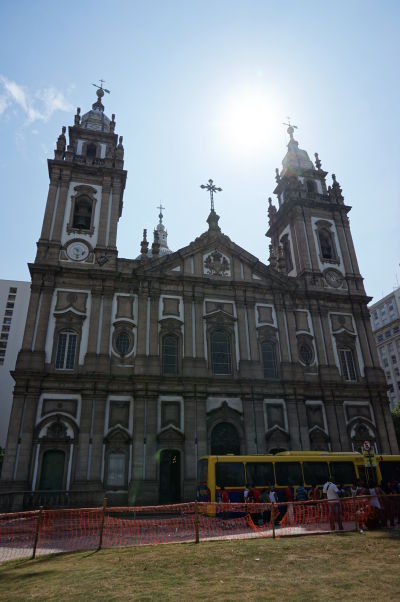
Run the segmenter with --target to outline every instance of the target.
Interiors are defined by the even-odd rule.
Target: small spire
[[[278,249],[278,258],[277,262],[278,266],[278,271],[282,273],[286,273],[286,259],[285,259],[283,246],[279,244]]]
[[[276,173],[275,178],[276,182],[279,183],[281,179],[280,172],[279,174],[279,170],[277,167],[275,170],[275,175]]]
[[[141,254],[143,259],[147,257],[148,253],[148,248],[149,244],[147,240],[147,229],[144,229],[143,232],[143,238],[141,242]]]
[[[81,110],[80,107],[77,107],[77,111],[74,118],[74,124],[75,126],[79,126],[80,124],[80,118],[81,120],[80,114]]]
[[[112,118],[110,124],[110,132],[114,132],[115,130],[116,123],[115,122],[115,114],[112,114]]]
[[[277,212],[277,210],[275,206],[273,204],[272,199],[270,196],[268,199],[268,209],[269,225],[271,225],[274,219]]]
[[[159,255],[160,247],[158,231],[155,229],[153,235],[154,233],[154,237],[152,245],[152,256],[153,258]]]
[[[322,164],[320,159],[318,153],[314,153],[315,159],[315,164],[317,169],[320,170]]]
[[[63,159],[64,157],[65,150],[66,146],[66,138],[65,134],[66,132],[66,128],[64,125],[62,128],[62,132],[59,136],[57,140],[55,154],[55,159]]]
[[[328,191],[331,199],[332,201],[343,205],[344,203],[344,198],[343,196],[341,187],[339,183],[336,178],[336,174],[332,174],[332,178],[333,182],[332,187],[329,187]]]
[[[274,250],[272,243],[271,245],[270,243],[269,248],[270,253],[269,258],[269,264],[271,268],[276,269],[277,265],[277,259]]]

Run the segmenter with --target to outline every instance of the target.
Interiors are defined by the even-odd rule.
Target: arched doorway
[[[65,457],[65,452],[61,450],[49,450],[44,453],[42,461],[41,475],[39,489],[43,491],[59,491],[64,489],[64,479]]]
[[[177,450],[166,449],[161,451],[160,456],[160,483],[159,498],[160,504],[168,504],[179,503],[181,500],[181,453]]]
[[[240,438],[237,430],[231,423],[225,422],[221,422],[214,427],[211,434],[211,455],[240,454]]]

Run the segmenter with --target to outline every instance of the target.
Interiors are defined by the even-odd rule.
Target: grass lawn
[[[355,533],[275,539],[264,539],[225,541],[196,544],[177,544],[140,547],[48,556],[32,561],[9,562],[0,566],[0,600],[20,601],[31,600],[83,600],[87,602],[102,600],[176,601],[183,602],[195,600],[226,601],[268,600],[291,601],[330,600],[375,601],[400,601],[400,532],[377,531],[361,534]]]

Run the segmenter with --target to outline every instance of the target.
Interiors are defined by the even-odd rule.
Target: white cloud
[[[9,108],[17,106],[24,112],[28,125],[36,121],[48,121],[55,111],[72,111],[73,107],[67,100],[62,93],[53,87],[47,87],[32,93],[25,87],[14,81],[10,80],[4,76],[0,75],[0,84],[3,89],[3,93],[0,97],[0,114]]]

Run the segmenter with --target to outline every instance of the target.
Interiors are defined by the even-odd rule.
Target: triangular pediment
[[[246,281],[255,285],[268,286],[273,285],[275,289],[291,290],[297,287],[294,279],[281,274],[263,263],[253,255],[235,243],[226,235],[217,231],[207,231],[186,246],[166,256],[150,258],[139,265],[137,269],[138,273],[142,272],[152,276],[167,276],[173,278],[181,278],[187,276],[191,278],[205,278],[218,282]]]

